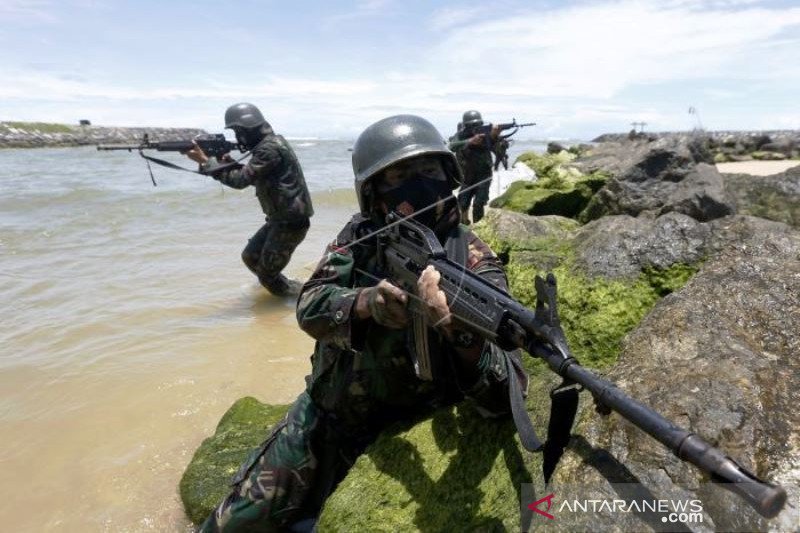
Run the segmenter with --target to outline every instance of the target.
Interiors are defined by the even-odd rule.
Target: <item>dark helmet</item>
[[[380,120],[366,128],[357,139],[352,151],[352,163],[355,176],[355,187],[362,214],[369,215],[371,190],[369,180],[391,165],[400,161],[424,155],[436,155],[441,158],[452,190],[459,186],[462,180],[461,171],[454,154],[450,151],[441,135],[431,123],[420,117],[413,115],[397,115]]]
[[[254,129],[268,124],[259,110],[255,105],[248,103],[239,103],[231,106],[225,111],[225,128],[235,128]]]
[[[481,114],[476,110],[469,110],[464,113],[462,119],[463,129],[469,129],[474,127],[483,126],[483,120]]]

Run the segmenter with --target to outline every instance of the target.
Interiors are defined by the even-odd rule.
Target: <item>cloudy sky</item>
[[[196,126],[219,132],[226,105],[246,100],[258,104],[277,130],[286,135],[352,138],[372,121],[406,111],[427,117],[449,135],[465,110],[476,108],[490,121],[523,120],[540,124],[527,137],[589,138],[606,131],[628,131],[631,121],[646,121],[650,130],[682,130],[701,125],[709,129],[764,129],[800,127],[800,2],[792,1],[725,0],[641,0],[604,1],[510,0],[442,2],[415,0],[308,1],[235,0],[231,1],[0,0],[0,120],[29,120],[73,123],[84,117],[102,125]]]

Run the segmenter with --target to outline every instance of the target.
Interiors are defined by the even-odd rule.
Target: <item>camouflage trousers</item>
[[[484,206],[488,203],[491,184],[491,178],[480,185],[463,192],[460,191],[458,195],[458,202],[463,216],[468,217],[470,204],[474,201],[473,210],[473,222],[477,222],[484,216]]]
[[[252,453],[233,479],[233,490],[201,526],[200,532],[245,532],[311,531],[324,502],[366,447],[366,443],[356,444],[336,432],[328,417],[317,408],[305,391],[297,399],[284,420],[275,426],[266,441]]]
[[[277,277],[290,261],[292,254],[296,248],[303,240],[309,229],[310,223],[309,218],[289,219],[269,219],[250,239],[242,252],[242,259],[245,264],[258,278],[261,283],[266,287]]]

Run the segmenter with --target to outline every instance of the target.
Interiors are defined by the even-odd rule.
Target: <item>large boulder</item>
[[[501,210],[491,210],[475,229],[507,265],[507,273],[513,294],[526,305],[534,306],[536,301],[533,278],[552,271],[558,279],[560,316],[572,349],[585,363],[602,368],[614,361],[619,351],[621,339],[633,329],[659,298],[681,286],[697,271],[696,263],[703,258],[707,228],[682,215],[669,214],[654,222],[646,222],[629,216],[611,217],[608,225],[603,221],[580,228],[575,221],[562,217],[533,217]],[[614,246],[620,243],[609,231],[622,231],[622,240],[631,252],[615,254]],[[627,240],[640,239],[647,241],[637,244]]]
[[[723,174],[723,178],[725,189],[735,205],[737,212],[786,223],[796,227],[800,227],[800,166],[796,166],[778,174],[763,177],[744,174]]]
[[[726,196],[721,176],[714,166],[714,158],[706,148],[705,137],[683,136],[669,136],[650,143],[639,142],[605,151],[595,152],[593,156],[574,163],[584,171],[605,171],[613,176],[607,183],[592,199],[580,217],[584,223],[608,215],[625,214],[636,216],[641,214],[656,215],[674,211],[688,215],[700,221],[707,221],[734,213],[734,207]]]
[[[676,180],[690,171],[692,167],[698,163],[713,163],[713,156],[707,147],[708,141],[706,136],[695,134],[665,136],[654,140],[644,140],[609,142],[596,145],[584,156],[574,162],[573,166],[586,173],[597,171],[605,171],[616,177],[627,176],[634,181],[643,181],[649,179],[669,179]]]
[[[566,498],[572,487],[591,487],[592,498],[620,498],[619,488],[611,483],[643,483],[645,492],[663,497],[702,498],[704,517],[702,529],[749,531],[758,530],[795,531],[798,525],[797,502],[800,495],[800,411],[796,407],[796,391],[800,389],[800,280],[800,234],[785,225],[746,217],[737,217],[713,224],[722,234],[717,251],[685,287],[660,301],[624,342],[621,357],[610,373],[623,390],[679,424],[694,431],[721,448],[759,476],[782,484],[789,491],[789,507],[768,525],[742,499],[705,483],[708,479],[696,469],[678,460],[658,443],[616,415],[601,420],[586,402],[573,441],[555,476],[554,491]],[[581,523],[578,515],[559,516],[560,528],[601,530],[626,529],[641,531],[657,530],[661,524],[642,521],[635,513],[609,516],[594,513],[591,524]]]
[[[196,451],[181,479],[179,487],[180,496],[187,515],[192,522],[199,524],[205,520],[214,509],[230,491],[230,481],[250,452],[267,437],[269,428],[284,417],[288,409],[286,405],[273,406],[262,403],[250,396],[238,400],[230,407],[219,422],[214,435],[206,439]]]
[[[668,269],[677,265],[694,265],[704,259],[711,230],[709,226],[683,214],[672,212],[654,219],[624,215],[608,216],[589,223],[576,232],[574,244],[577,251],[577,265],[591,277],[599,276],[610,279],[635,278],[648,269]]]

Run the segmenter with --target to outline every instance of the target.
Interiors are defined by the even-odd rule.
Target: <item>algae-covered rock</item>
[[[517,161],[524,163],[534,170],[538,178],[536,182],[515,182],[500,196],[491,202],[490,206],[538,216],[556,215],[574,218],[585,208],[591,198],[605,183],[607,176],[601,173],[585,174],[570,165],[576,156],[566,151],[556,153],[538,154],[529,151],[519,156]]]
[[[725,188],[735,204],[737,211],[741,213],[786,223],[800,228],[800,166],[789,169],[782,173],[763,177],[744,174],[723,174]]]
[[[590,276],[610,279],[635,278],[648,270],[664,270],[680,264],[695,265],[705,258],[711,231],[710,226],[685,215],[677,213],[670,213],[654,219],[621,215],[604,217],[588,224],[576,232],[574,245],[577,250],[576,264]]]
[[[574,217],[582,211],[588,203],[592,193],[589,189],[571,184],[558,189],[548,188],[539,181],[535,182],[516,182],[511,184],[505,193],[491,202],[490,206],[502,208],[531,215],[556,215],[570,217]]]
[[[571,348],[581,361],[591,366],[602,367],[612,364],[619,352],[621,339],[633,329],[659,298],[685,283],[696,270],[695,264],[703,258],[705,240],[694,244],[688,226],[695,225],[679,215],[669,215],[658,223],[651,222],[647,229],[637,230],[646,242],[637,244],[641,249],[615,256],[612,242],[602,251],[607,241],[615,236],[606,234],[611,227],[598,223],[580,229],[576,222],[562,217],[533,217],[500,210],[490,210],[485,219],[474,229],[507,263],[506,268],[512,294],[527,306],[535,306],[534,277],[551,271],[557,276],[559,291],[559,313]],[[599,268],[590,258],[604,255],[607,268]],[[645,222],[629,217],[619,217],[636,225]],[[704,237],[704,229],[694,231]],[[635,261],[625,258],[635,257]]]
[[[544,269],[554,268],[571,254],[570,241],[571,232],[579,227],[579,223],[571,219],[554,215],[546,216],[530,216],[502,209],[489,209],[485,217],[473,228],[480,236],[505,263],[521,262],[528,265],[535,264]]]
[[[385,433],[358,459],[349,473],[326,503],[318,525],[320,531],[511,531],[519,529],[519,503],[521,484],[534,482],[542,487],[540,457],[526,452],[519,445],[512,422],[507,419],[483,419],[468,403],[438,411],[434,416],[412,426]],[[549,410],[542,390],[534,414],[542,425],[540,414]]]
[[[783,160],[789,158],[786,154],[779,152],[769,151],[763,150],[759,150],[751,153],[752,158],[756,160]]]
[[[238,400],[230,407],[219,422],[214,435],[204,440],[194,455],[180,481],[180,494],[187,516],[195,523],[201,523],[229,492],[231,478],[238,470],[250,452],[266,438],[270,427],[283,418],[289,407],[285,405],[272,406],[262,403],[250,396]]]
[[[760,477],[782,484],[790,495],[785,511],[769,524],[740,498],[711,484],[699,470],[680,461],[657,442],[616,415],[603,419],[597,417],[589,402],[584,406],[571,443],[554,479],[553,491],[567,499],[571,487],[586,488],[578,497],[585,498],[590,486],[592,498],[613,500],[623,496],[611,483],[642,483],[644,492],[656,498],[702,499],[702,530],[737,531],[796,531],[798,522],[797,503],[800,491],[800,416],[796,406],[800,381],[799,338],[800,325],[800,234],[781,224],[737,216],[722,228],[723,220],[714,222],[715,229],[740,233],[751,245],[733,237],[703,265],[699,273],[684,287],[661,301],[626,339],[619,361],[609,373],[625,392],[721,448]],[[567,530],[660,530],[661,523],[643,521],[634,513],[609,515],[591,514],[591,524],[573,514],[559,515],[559,524]],[[745,235],[757,224],[762,236],[756,243]]]
[[[569,164],[576,159],[576,155],[563,150],[556,153],[549,153],[541,154],[531,151],[526,152],[517,157],[516,161],[524,163],[534,170],[539,179],[564,179],[570,177],[579,177],[583,173]]]

